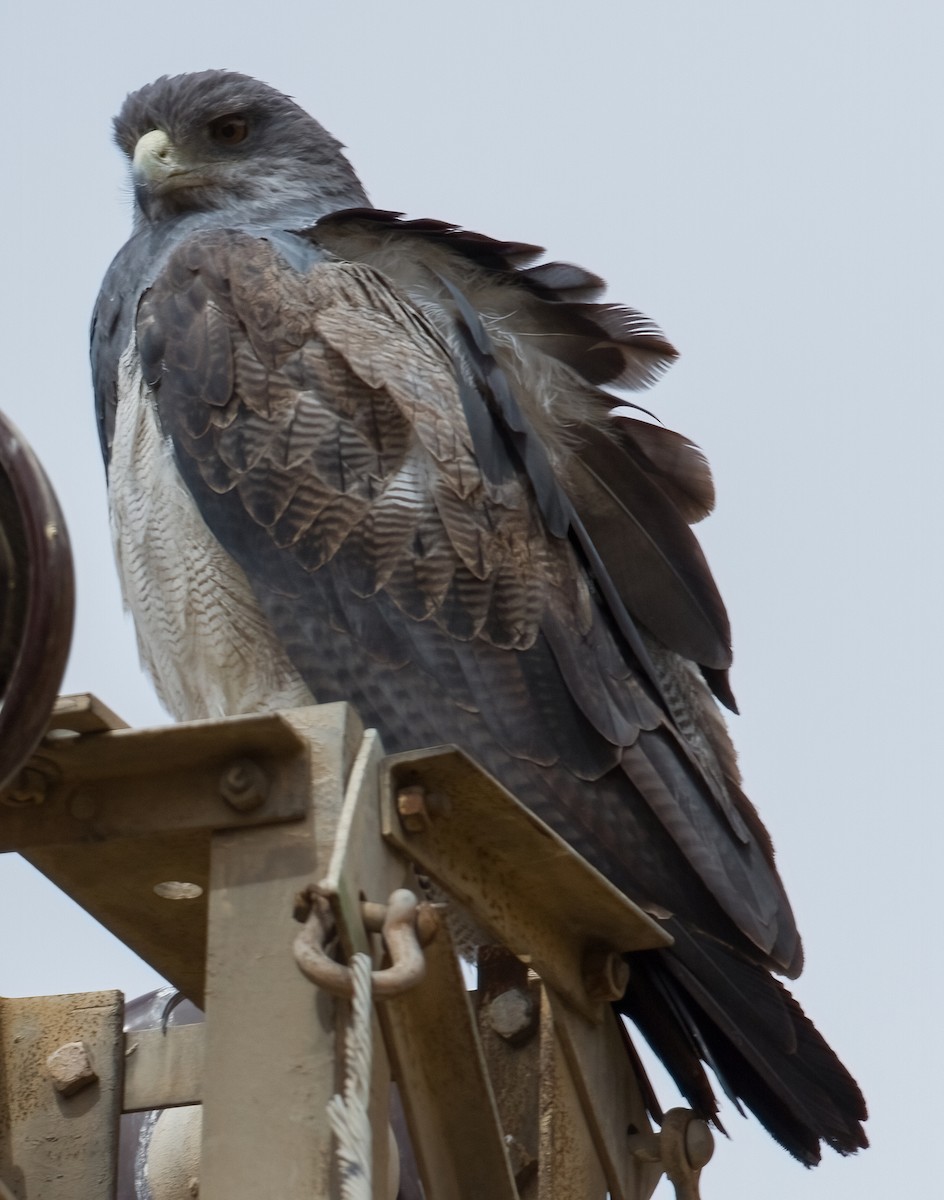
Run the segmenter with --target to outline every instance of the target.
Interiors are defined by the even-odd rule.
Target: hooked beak
[[[163,130],[151,130],[139,139],[134,149],[132,170],[136,187],[156,193],[182,188],[198,186],[207,182],[204,174],[193,166],[182,161],[178,149]]]

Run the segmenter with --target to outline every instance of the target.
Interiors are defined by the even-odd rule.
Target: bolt
[[[45,800],[49,780],[44,773],[34,767],[25,767],[19,773],[3,797],[3,803],[10,807],[24,807],[41,805]]]
[[[99,1079],[91,1063],[90,1055],[86,1046],[81,1040],[64,1044],[47,1057],[47,1069],[55,1090],[63,1096],[71,1096]]]
[[[693,1118],[688,1124],[685,1131],[685,1146],[686,1156],[691,1167],[696,1170],[701,1170],[712,1157],[714,1148],[714,1139],[708,1124],[700,1118]]]
[[[443,904],[435,904],[428,901],[423,901],[417,906],[416,921],[417,934],[421,945],[425,947],[433,941],[442,925],[442,918],[440,914],[447,906]]]
[[[514,1045],[521,1045],[530,1038],[536,1027],[537,1012],[532,997],[523,989],[512,987],[498,994],[491,999],[486,1008],[486,1017],[491,1028],[503,1039]]]
[[[397,794],[397,809],[403,826],[406,831],[412,833],[422,833],[428,829],[430,822],[430,814],[426,802],[426,790],[422,785],[416,784],[399,788]]]
[[[260,766],[249,758],[239,758],[228,765],[222,773],[219,784],[219,794],[231,807],[240,812],[248,812],[260,807],[268,797],[270,785],[268,778]]]
[[[583,968],[584,985],[591,1000],[602,1002],[619,1000],[624,994],[629,978],[629,966],[618,952],[600,948],[592,948],[584,955]]]

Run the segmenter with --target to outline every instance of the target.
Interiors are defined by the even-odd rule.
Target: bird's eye
[[[249,124],[245,118],[237,114],[228,114],[211,122],[209,126],[209,133],[212,140],[220,144],[231,146],[237,145],[245,140],[249,132]]]

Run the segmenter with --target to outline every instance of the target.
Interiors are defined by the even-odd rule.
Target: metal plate
[[[213,831],[228,828],[244,829],[301,819],[309,808],[312,763],[308,740],[294,726],[305,714],[253,716],[142,730],[121,729],[122,721],[92,698],[72,696],[56,707],[51,726],[56,734],[44,741],[23,772],[35,790],[0,793],[0,850],[16,850],[198,1005],[203,994],[210,859]],[[251,760],[267,780],[267,793],[258,807],[243,811],[231,807],[220,794],[221,781],[233,761]],[[342,705],[310,710],[330,730]],[[187,884],[175,892],[162,884]]]
[[[102,1200],[113,1195],[117,1169],[117,1133],[120,1110],[123,1039],[121,1025],[123,1006],[120,991],[106,991],[72,995],[0,1000],[0,1180],[15,1200]],[[80,1042],[85,1045],[96,1077],[71,1096],[55,1090],[47,1069],[47,1057],[65,1044]]]
[[[589,1018],[602,1020],[604,1004],[587,993],[585,961],[589,951],[628,952],[671,945],[670,936],[477,764],[452,746],[388,757],[383,800],[383,835],[449,892],[515,954],[527,957],[540,977]],[[407,832],[397,811],[397,789],[419,784],[425,791],[430,817],[421,831]]]

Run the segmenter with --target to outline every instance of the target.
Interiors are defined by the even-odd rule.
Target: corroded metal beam
[[[589,1019],[602,1021],[606,1000],[619,998],[626,983],[618,979],[622,952],[667,946],[672,940],[658,924],[616,888],[504,788],[458,749],[442,747],[388,757],[382,805],[384,837],[441,885],[503,944],[519,955],[525,955],[540,976]]]
[[[403,888],[423,892],[417,869],[437,882],[453,920],[482,928],[508,950],[483,973],[477,1020],[447,926],[426,946],[426,978],[397,997],[375,999],[370,1097],[374,1200],[388,1200],[392,1157],[387,1135],[391,1078],[398,1086],[425,1192],[439,1200],[559,1200],[648,1199],[665,1163],[683,1194],[694,1197],[703,1149],[684,1113],[661,1135],[650,1129],[637,1081],[606,1002],[622,988],[623,953],[667,944],[662,930],[475,764],[451,748],[385,758],[379,738],[344,704],[135,732],[93,698],[72,697],[58,704],[50,730],[14,787],[0,794],[0,846],[18,849],[206,1010],[206,1025],[121,1035],[115,1027],[96,1050],[82,1033],[60,1040],[46,1088],[59,1104],[83,1103],[109,1079],[108,1103],[99,1103],[89,1146],[112,1173],[111,1123],[124,1093],[124,1109],[202,1105],[165,1122],[163,1177],[192,1176],[197,1157],[174,1163],[176,1139],[202,1143],[198,1187],[206,1200],[278,1195],[281,1200],[334,1200],[339,1189],[326,1106],[339,1087],[338,1063],[350,1006],[309,983],[292,956],[300,893],[317,905],[343,959],[362,951],[383,971],[387,950],[379,933],[388,899]],[[19,1092],[0,1089],[0,1180],[17,1182],[13,1132],[3,1135],[3,1103]],[[66,1195],[111,1196],[109,1191],[74,1186]],[[5,1067],[20,1070],[17,1049],[5,1046]]]

